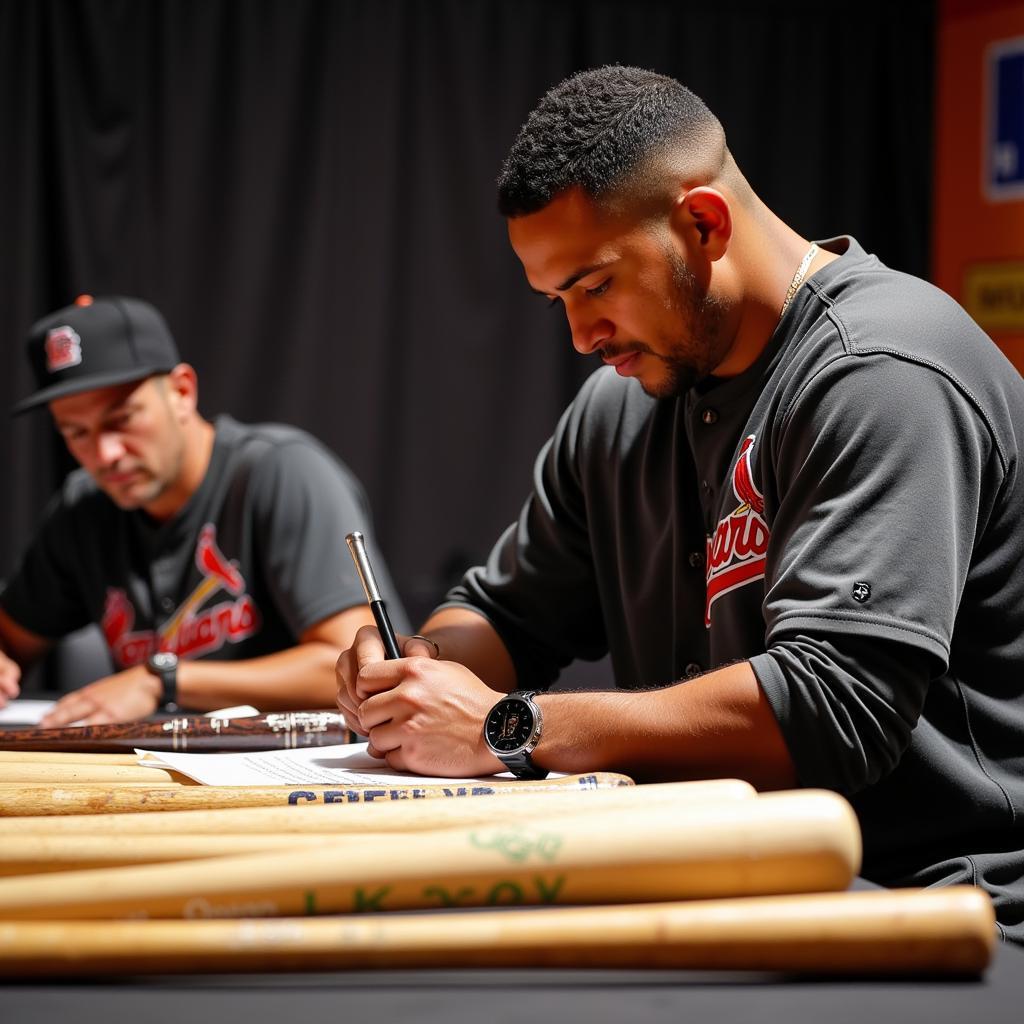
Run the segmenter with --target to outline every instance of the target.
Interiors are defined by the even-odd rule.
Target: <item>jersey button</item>
[[[169,612],[173,611],[175,604],[172,598],[168,597],[163,597],[160,602],[161,609],[165,612]]]
[[[688,556],[688,562],[691,567],[695,569],[702,567],[704,560],[703,554],[698,551],[693,551]]]
[[[702,420],[705,425],[712,425],[716,423],[718,419],[718,414],[716,410],[712,408],[706,408],[702,414]]]
[[[685,671],[686,678],[692,678],[699,675],[704,671],[703,668],[700,664],[694,662],[687,664]]]

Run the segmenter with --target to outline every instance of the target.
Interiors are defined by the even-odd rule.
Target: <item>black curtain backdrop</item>
[[[562,316],[528,291],[495,209],[493,181],[521,121],[548,87],[575,70],[608,62],[636,64],[676,76],[704,98],[724,122],[732,149],[755,189],[785,219],[808,237],[850,232],[892,266],[925,276],[928,265],[934,8],[933,2],[719,2],[715,5],[643,0],[0,0],[0,407],[7,408],[30,388],[22,341],[31,320],[85,292],[138,294],[163,310],[186,358],[199,370],[202,411],[299,424],[332,446],[362,479],[370,495],[382,545],[414,619],[430,608],[452,576],[481,556],[522,504],[536,452],[593,363],[574,354]],[[45,500],[69,465],[44,412],[8,421],[0,434],[0,575],[9,572]]]

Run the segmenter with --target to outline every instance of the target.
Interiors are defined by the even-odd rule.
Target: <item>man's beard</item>
[[[102,478],[97,478],[97,482],[110,499],[122,510],[130,511],[145,507],[161,496],[170,487],[170,482],[153,475],[147,470],[138,470],[139,474],[143,472],[148,479],[137,481],[130,491],[112,485]]]
[[[708,376],[724,357],[722,340],[726,311],[721,301],[700,291],[698,281],[674,249],[666,246],[666,255],[672,270],[673,298],[671,308],[678,313],[687,342],[679,341],[665,354],[650,353],[664,363],[665,373],[661,380],[651,384],[640,383],[647,394],[656,399],[681,397],[699,380]]]

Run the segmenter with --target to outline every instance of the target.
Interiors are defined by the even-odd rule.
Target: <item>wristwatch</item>
[[[531,755],[541,739],[543,719],[540,707],[532,700],[537,691],[515,691],[497,702],[488,713],[483,730],[484,741],[489,749],[516,777],[526,779],[541,779],[547,776],[548,771],[535,765],[532,760]]]
[[[160,679],[162,689],[159,706],[160,711],[178,712],[179,708],[177,701],[177,671],[179,659],[175,653],[168,651],[157,651],[147,659],[146,667],[149,672]]]

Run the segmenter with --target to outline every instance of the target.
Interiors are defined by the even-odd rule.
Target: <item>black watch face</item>
[[[499,701],[491,711],[486,722],[486,736],[493,749],[500,752],[509,752],[524,746],[530,738],[534,727],[534,719],[531,709],[525,701],[514,699]]]

